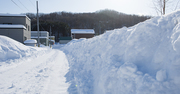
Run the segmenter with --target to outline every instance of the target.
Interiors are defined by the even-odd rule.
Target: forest
[[[132,26],[140,22],[142,22],[152,17],[148,16],[130,15],[122,13],[113,10],[105,9],[106,10],[101,10],[91,13],[79,13],[63,12],[65,11],[59,12],[55,12],[47,14],[40,13],[39,16],[39,24],[40,31],[47,31],[49,32],[51,27],[51,35],[55,36],[56,37],[56,41],[60,41],[57,39],[60,37],[70,36],[70,30],[73,29],[94,29],[97,36],[98,35],[103,33],[107,30],[112,30],[117,28],[128,27]],[[30,13],[26,13],[26,14],[31,20],[31,31],[37,31],[37,23],[36,14]]]

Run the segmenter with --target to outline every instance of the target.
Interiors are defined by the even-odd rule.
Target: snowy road
[[[19,63],[16,64],[16,63],[11,66],[12,67],[4,68],[0,67],[0,90],[1,94],[15,94],[13,93],[20,94],[25,94],[23,93],[34,94],[40,93],[43,94],[67,94],[67,89],[69,86],[69,84],[64,82],[66,82],[65,74],[68,72],[69,65],[65,55],[62,51],[56,50],[50,50],[45,54],[41,54],[33,57],[33,56],[26,59],[27,60],[14,61]]]

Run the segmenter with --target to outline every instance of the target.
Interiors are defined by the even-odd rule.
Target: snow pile
[[[180,90],[180,52],[180,10],[169,15],[160,17],[156,17],[141,23],[129,28],[123,27],[125,28],[109,31],[104,34],[100,36],[95,37],[91,39],[86,39],[74,40],[63,47],[62,49],[67,56],[68,61],[70,66],[69,72],[66,74],[67,82],[70,82],[71,84],[68,90],[70,94],[179,94]]]
[[[23,44],[8,37],[0,35],[0,65],[2,65],[2,62],[8,63],[8,61],[18,59],[22,57],[34,55],[40,52],[42,53],[46,51],[47,49],[38,48],[26,46]]]
[[[37,43],[37,40],[33,39],[29,39],[25,41],[23,42],[25,43]]]

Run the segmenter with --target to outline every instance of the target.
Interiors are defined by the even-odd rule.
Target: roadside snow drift
[[[71,83],[70,88],[69,86],[68,90],[70,94],[179,94],[180,90],[180,10],[169,15],[160,17],[156,17],[141,23],[129,28],[123,27],[125,28],[109,31],[102,35],[95,37],[91,39],[86,39],[74,40],[63,47],[62,49],[67,56],[70,67],[69,71],[66,75],[67,81]]]
[[[46,51],[48,50],[46,49],[45,49],[34,47],[26,46],[23,44],[8,37],[0,35],[0,66],[4,63],[10,63],[10,61],[18,59],[21,59],[23,57],[28,57],[39,54],[41,53],[41,54],[45,52]]]

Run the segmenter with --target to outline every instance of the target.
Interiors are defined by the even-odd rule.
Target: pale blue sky
[[[128,14],[147,15],[157,15],[155,11],[152,7],[153,7],[152,0],[38,0],[39,3],[39,12],[42,13],[49,13],[63,11],[77,13],[90,12],[94,12],[98,10],[106,9],[110,9],[114,10]],[[31,13],[36,13],[36,2],[37,0],[0,0],[0,13],[4,13],[17,14],[30,12]],[[174,9],[170,9],[166,12],[169,12],[173,10]],[[173,0],[173,2],[177,1],[178,0]],[[14,3],[12,2],[14,1]]]

